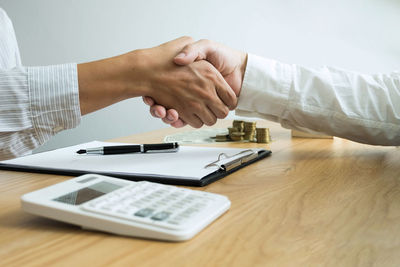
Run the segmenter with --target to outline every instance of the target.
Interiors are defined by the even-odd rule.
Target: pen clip
[[[179,144],[176,142],[172,142],[174,143],[169,143],[151,144],[145,144],[141,145],[141,152],[152,153],[152,152],[157,153],[166,153],[175,152],[179,151]]]
[[[179,151],[179,147],[175,148],[167,149],[158,150],[154,149],[155,150],[147,150],[146,153],[166,153],[175,152]]]

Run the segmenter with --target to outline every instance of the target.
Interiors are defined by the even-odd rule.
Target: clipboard
[[[94,141],[87,143],[49,151],[0,162],[0,169],[6,170],[76,176],[89,173],[93,173],[111,176],[134,181],[144,180],[167,184],[193,186],[204,186],[223,178],[236,171],[269,156],[272,151],[263,149],[244,149],[213,147],[202,147],[180,146],[180,151],[172,153],[136,153],[120,155],[79,155],[75,152],[82,148],[86,148],[113,145],[126,145],[126,143],[113,143]]]

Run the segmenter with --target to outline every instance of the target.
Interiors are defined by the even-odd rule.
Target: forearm
[[[47,141],[58,132],[76,127],[80,123],[82,107],[82,114],[88,113],[128,98],[138,96],[145,95],[146,90],[145,79],[140,79],[135,75],[144,76],[139,70],[132,70],[139,65],[132,63],[137,53],[122,58],[122,56],[79,65],[73,64],[68,64],[39,67],[21,67],[0,71],[0,90],[2,98],[0,104],[0,159],[8,159],[26,154]]]
[[[294,65],[283,64],[278,62],[260,58],[250,55],[238,106],[238,115],[256,116],[280,122],[284,127],[301,130],[310,130],[349,139],[359,142],[383,145],[400,145],[400,104],[400,78],[398,74],[388,75],[367,75],[330,68],[322,68],[317,70],[309,69]]]
[[[80,106],[82,115],[92,112],[123,100],[134,97],[146,95],[149,87],[146,83],[145,75],[143,72],[143,58],[140,49],[123,55],[87,63],[78,64],[78,72],[79,92]]]

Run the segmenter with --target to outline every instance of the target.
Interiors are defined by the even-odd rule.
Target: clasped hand
[[[166,123],[177,128],[182,127],[188,124],[196,128],[200,127],[204,124],[211,125],[215,123],[217,118],[225,118],[228,113],[228,108],[231,110],[236,106],[242,83],[245,70],[247,57],[246,53],[240,52],[220,44],[207,40],[201,40],[193,43],[190,37],[184,37],[162,45],[167,47],[171,46],[171,50],[173,50],[173,46],[187,44],[174,56],[173,63],[181,67],[181,76],[174,76],[169,78],[165,84],[159,84],[160,88],[166,89],[161,95],[149,96],[144,96],[143,101],[150,106],[150,113],[155,117],[160,118]],[[187,85],[185,89],[180,96],[178,90],[174,90],[173,83],[181,84],[177,88]],[[184,80],[176,81],[175,79],[183,76]],[[183,72],[188,72],[184,76]],[[189,77],[189,73],[194,75]],[[234,98],[231,97],[234,92]],[[189,102],[181,102],[189,100]]]

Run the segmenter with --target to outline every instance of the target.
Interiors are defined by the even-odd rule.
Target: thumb
[[[214,50],[214,48],[211,41],[207,40],[201,40],[194,43],[186,45],[178,54],[174,59],[174,62],[179,65],[187,65],[194,62],[194,61],[203,60],[207,60],[207,56]]]

